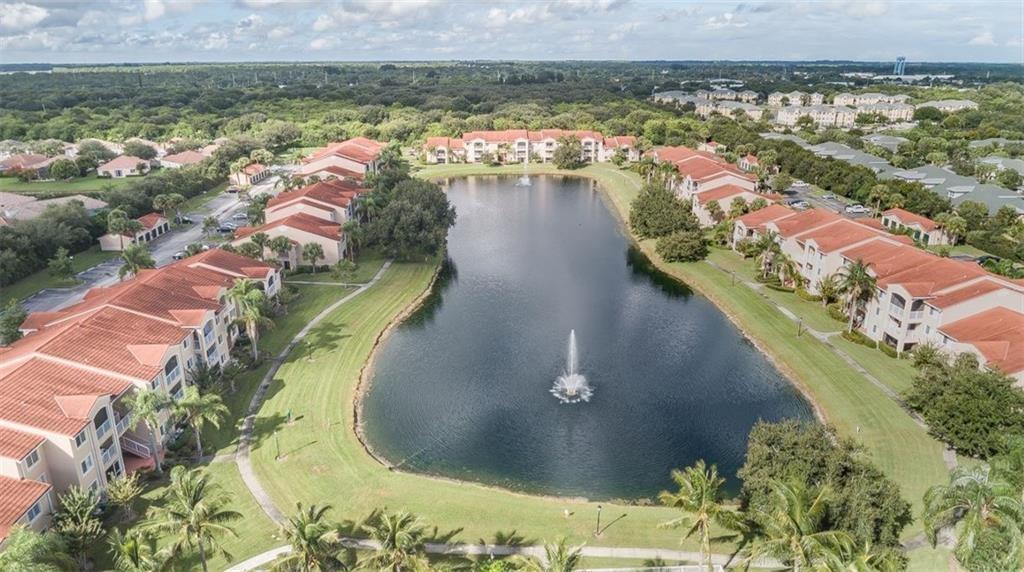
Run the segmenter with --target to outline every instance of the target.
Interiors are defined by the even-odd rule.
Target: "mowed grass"
[[[23,300],[44,289],[51,288],[66,288],[76,286],[79,282],[75,279],[65,280],[52,276],[48,269],[44,268],[10,285],[0,288],[0,304],[6,305],[12,299]],[[72,266],[75,273],[81,272],[101,263],[118,256],[119,252],[101,251],[97,244],[86,250],[73,255]]]
[[[357,266],[351,277],[340,278],[335,276],[329,271],[320,271],[313,273],[296,274],[286,278],[285,282],[344,282],[354,284],[363,284],[370,281],[388,258],[382,254],[372,249],[365,249],[355,257]]]
[[[434,263],[395,263],[376,285],[337,310],[308,336],[278,372],[256,422],[252,456],[258,478],[280,508],[290,512],[297,502],[329,503],[335,508],[337,517],[359,518],[378,508],[410,510],[445,531],[459,530],[457,541],[493,540],[498,532],[516,531],[532,543],[567,535],[574,542],[621,546],[677,547],[678,531],[658,529],[657,524],[673,518],[674,512],[661,507],[610,506],[605,502],[605,517],[628,515],[598,539],[592,538],[597,503],[523,495],[469,483],[460,483],[389,470],[368,455],[355,435],[353,402],[359,377],[379,333],[426,288],[435,269]],[[294,422],[284,423],[288,411]]]
[[[39,194],[58,195],[80,194],[89,195],[96,194],[108,188],[120,188],[126,186],[139,179],[139,177],[117,178],[98,178],[94,172],[84,177],[79,177],[66,181],[40,181],[24,182],[15,177],[0,177],[0,191],[31,195]]]

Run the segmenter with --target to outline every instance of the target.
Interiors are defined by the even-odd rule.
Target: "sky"
[[[0,63],[90,63],[216,61],[345,61],[493,59],[536,60],[826,60],[890,61],[900,54],[913,61],[936,61],[1024,63],[1024,0],[971,1],[875,0],[752,1],[576,0],[465,1],[403,0],[0,0]]]

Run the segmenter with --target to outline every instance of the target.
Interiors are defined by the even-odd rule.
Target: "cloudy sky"
[[[315,60],[558,59],[667,59],[797,60],[820,59],[889,60],[900,54],[912,61],[971,61],[1024,63],[1024,0],[818,0],[793,2],[654,0],[529,0],[511,1],[369,0],[0,0],[0,63],[18,63]]]

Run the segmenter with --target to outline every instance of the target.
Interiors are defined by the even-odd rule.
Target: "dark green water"
[[[532,188],[517,188],[513,177],[454,179],[448,193],[459,217],[449,236],[450,263],[427,304],[396,331],[381,348],[364,411],[367,438],[378,452],[403,469],[500,485],[517,490],[598,499],[651,497],[670,485],[669,472],[701,458],[718,465],[734,492],[738,487],[734,474],[742,464],[749,430],[756,421],[814,417],[805,400],[712,303],[652,268],[646,258],[632,247],[591,182],[573,178],[532,177]],[[565,366],[569,330],[576,329],[582,371],[595,391],[590,403],[563,405],[548,391]]]

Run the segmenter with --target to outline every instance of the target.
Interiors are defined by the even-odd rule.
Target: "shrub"
[[[841,322],[848,322],[849,317],[848,317],[843,308],[839,303],[832,303],[827,306],[827,312],[830,317],[835,320]]]
[[[782,292],[791,293],[795,292],[794,288],[783,286],[781,284],[774,282],[766,283],[766,287],[773,290]]]
[[[862,333],[858,331],[851,332],[845,331],[840,335],[849,341],[869,347],[873,348],[877,348],[879,344],[872,340]]]
[[[812,294],[803,288],[797,288],[796,291],[797,296],[807,301],[816,302],[820,302],[822,298],[819,296]]]
[[[659,238],[656,244],[656,252],[665,260],[669,262],[689,262],[703,260],[708,255],[708,247],[703,235],[698,229],[689,231],[681,231]]]
[[[657,238],[671,234],[678,231],[698,229],[698,224],[687,203],[679,200],[672,191],[660,184],[652,184],[644,186],[637,198],[632,202],[630,216],[630,225],[641,238]]]
[[[893,358],[898,358],[900,354],[896,349],[884,343],[880,343],[882,344],[878,344],[878,348],[884,353],[889,356]]]

